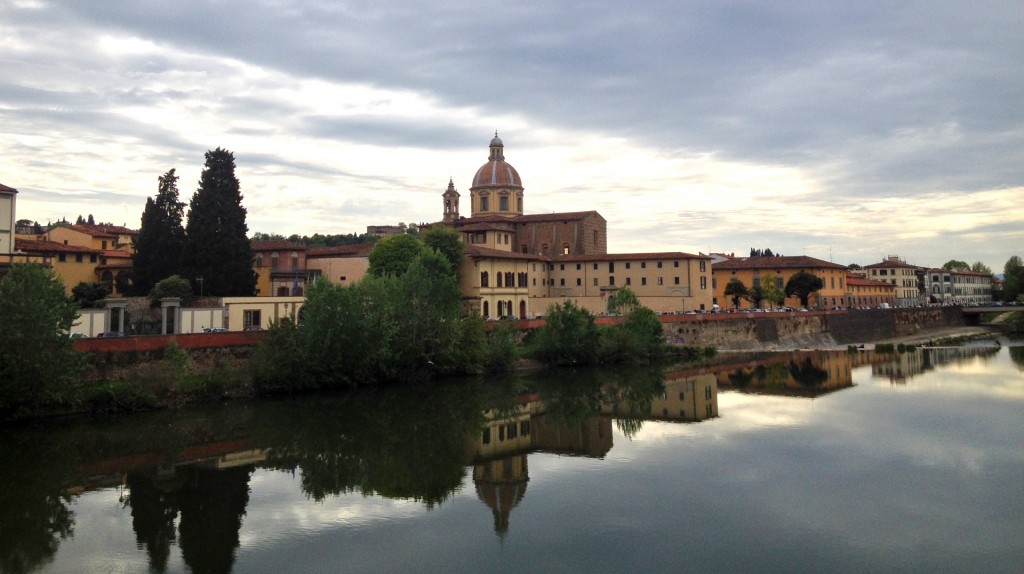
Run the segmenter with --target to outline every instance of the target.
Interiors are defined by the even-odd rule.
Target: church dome
[[[522,180],[514,167],[505,161],[503,153],[503,143],[496,133],[490,144],[490,152],[488,161],[479,168],[473,178],[471,188],[498,187],[505,187],[522,188]]]

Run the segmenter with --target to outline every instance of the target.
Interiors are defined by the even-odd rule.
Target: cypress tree
[[[132,292],[137,295],[147,295],[160,280],[181,272],[181,256],[185,241],[185,232],[183,225],[184,203],[180,201],[175,170],[172,169],[158,179],[158,191],[155,198],[147,198],[139,234],[136,241],[135,249]]]
[[[246,209],[242,207],[239,181],[235,176],[234,154],[219,147],[205,154],[206,161],[197,190],[191,198],[186,229],[186,240],[183,252],[183,268],[196,293],[219,296],[254,296],[257,277],[252,267],[253,257],[246,222]]]

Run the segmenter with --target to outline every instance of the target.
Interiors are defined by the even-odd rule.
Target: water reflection
[[[536,454],[602,459],[612,450],[616,427],[627,440],[636,437],[646,423],[689,425],[719,418],[719,390],[797,398],[824,396],[853,386],[853,369],[868,365],[873,375],[899,383],[942,365],[990,359],[996,348],[922,349],[902,354],[805,352],[738,357],[713,368],[556,371],[535,376],[331,395],[145,415],[82,425],[11,429],[0,447],[0,572],[29,572],[49,563],[75,531],[74,499],[85,493],[120,487],[136,545],[154,572],[172,571],[176,555],[191,572],[230,572],[236,563],[254,475],[258,472],[283,472],[295,476],[302,493],[314,503],[349,493],[414,502],[430,510],[448,502],[470,478],[478,501],[490,510],[493,532],[500,537],[508,536],[531,483],[529,458]],[[1022,349],[1010,349],[1013,361],[1022,365]]]

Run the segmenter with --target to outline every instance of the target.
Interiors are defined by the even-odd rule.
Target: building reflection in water
[[[861,352],[851,355],[854,366],[870,365],[873,378],[887,379],[892,385],[904,385],[914,377],[942,366],[952,364],[959,364],[976,360],[987,360],[996,356],[1000,350],[998,346],[981,346],[977,347],[920,347],[902,352],[885,353],[871,352]]]
[[[716,366],[714,371],[719,387],[751,393],[801,397],[817,397],[853,386],[852,371],[855,366],[855,354],[823,352],[774,353],[766,356],[757,356],[752,360]]]

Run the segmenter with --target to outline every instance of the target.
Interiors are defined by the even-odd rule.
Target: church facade
[[[710,310],[712,305],[710,257],[680,252],[608,254],[607,249],[607,220],[594,210],[544,214],[524,213],[524,188],[517,170],[505,160],[503,141],[496,135],[490,142],[488,160],[475,172],[470,189],[470,215],[460,215],[460,196],[451,179],[442,196],[443,214],[442,223],[458,231],[466,245],[467,257],[460,272],[461,288],[466,311],[479,313],[486,318],[529,318],[541,316],[549,305],[569,300],[597,315],[606,312],[610,295],[622,287],[630,287],[645,306],[662,313]]]

